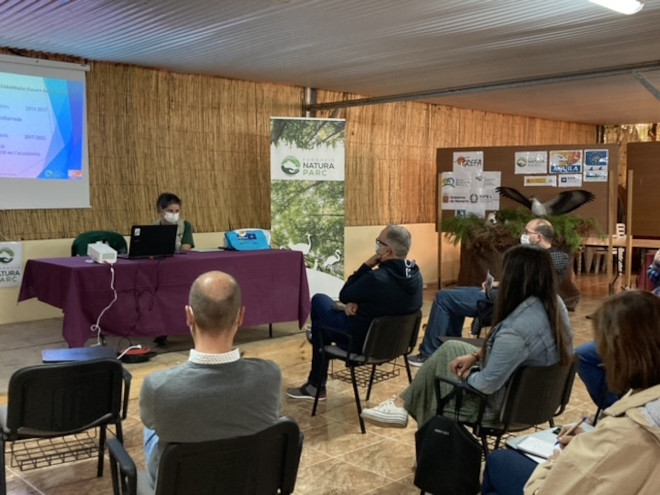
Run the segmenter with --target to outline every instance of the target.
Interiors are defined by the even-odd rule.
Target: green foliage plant
[[[495,216],[497,222],[493,225],[485,219],[474,215],[449,217],[443,220],[441,224],[442,232],[448,235],[454,245],[460,243],[470,249],[483,250],[494,250],[501,251],[518,243],[526,224],[534,217],[529,209],[520,208],[515,210],[507,209],[500,209]],[[584,218],[573,215],[545,216],[553,226],[555,231],[554,244],[559,247],[563,247],[572,252],[576,252],[581,245],[583,237],[596,235],[602,232],[596,220],[592,218]]]

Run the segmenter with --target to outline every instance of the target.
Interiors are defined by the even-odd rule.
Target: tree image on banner
[[[307,267],[333,275],[338,274],[343,277],[344,266],[343,261],[344,227],[344,182],[298,181],[278,181],[272,184],[272,223],[277,226],[272,233],[272,246],[276,248],[297,250],[304,253]]]
[[[340,144],[343,148],[345,137],[345,122],[342,120],[310,119],[272,119],[271,145],[277,146],[283,144],[290,146],[299,150],[312,150],[321,147],[334,147]]]
[[[274,119],[272,121],[271,158],[272,181],[271,190],[271,224],[273,248],[297,250],[304,253],[311,293],[323,292],[335,297],[343,284],[344,260],[345,195],[344,178],[344,132],[345,124],[344,120],[310,119]]]

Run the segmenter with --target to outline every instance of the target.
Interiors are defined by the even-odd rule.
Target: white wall
[[[408,258],[415,260],[421,271],[425,284],[437,284],[437,235],[434,224],[414,224],[405,226],[412,234],[412,248],[409,254]],[[374,254],[375,248],[375,240],[385,226],[345,227],[345,279],[354,272],[360,265]]]

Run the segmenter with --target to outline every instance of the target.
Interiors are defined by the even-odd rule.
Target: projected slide
[[[83,82],[0,72],[0,178],[32,179],[77,181],[83,179],[83,155],[85,86]]]

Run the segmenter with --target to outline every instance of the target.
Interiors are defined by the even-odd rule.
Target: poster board
[[[595,196],[595,200],[582,206],[572,214],[595,218],[603,230],[607,231],[608,219],[609,179],[617,177],[619,150],[619,145],[578,144],[574,145],[523,146],[501,147],[465,148],[442,148],[437,150],[438,194],[439,215],[438,223],[447,215],[454,215],[453,211],[442,208],[442,189],[440,179],[442,172],[452,172],[456,155],[479,152],[483,153],[483,172],[500,172],[500,185],[514,188],[527,196],[535,195],[544,202],[563,191],[574,189],[582,189],[592,192]],[[590,166],[587,171],[585,161],[586,155],[593,157],[584,151],[607,150],[607,165]],[[582,152],[582,157],[572,164],[560,163],[558,156],[566,156],[568,152]],[[541,166],[534,166],[535,156],[544,153],[548,156],[546,163],[547,172],[541,172]],[[499,207],[515,209],[521,205],[506,198],[499,198]],[[521,163],[525,153],[529,154],[528,167],[534,173],[524,173],[524,167],[516,166],[516,157]],[[556,180],[555,185],[540,185],[544,177]],[[580,182],[562,183],[565,179],[575,179],[578,174],[584,179]],[[597,176],[585,178],[587,174]],[[605,166],[608,170],[598,170]],[[537,180],[538,185],[530,185]],[[582,167],[577,171],[578,166]]]
[[[574,189],[583,189],[595,194],[595,199],[569,214],[595,219],[604,233],[608,231],[608,226],[616,214],[616,194],[611,192],[616,190],[619,155],[619,144],[584,144],[527,146],[439,148],[436,153],[437,179],[437,229],[440,233],[440,225],[443,219],[457,214],[461,202],[470,201],[470,197],[484,204],[484,214],[503,208],[511,209],[524,208],[519,203],[503,197],[491,198],[485,192],[483,200],[467,187],[467,194],[455,198],[443,196],[443,183],[446,184],[447,174],[455,173],[461,163],[473,167],[481,167],[483,174],[499,172],[499,185],[514,188],[526,196],[537,196],[543,203],[563,191]],[[442,249],[439,245],[438,254],[440,258]],[[442,266],[442,260],[438,259],[438,267]],[[470,213],[469,209],[458,213]],[[438,236],[441,244],[443,236]],[[439,285],[442,277],[439,273]]]

